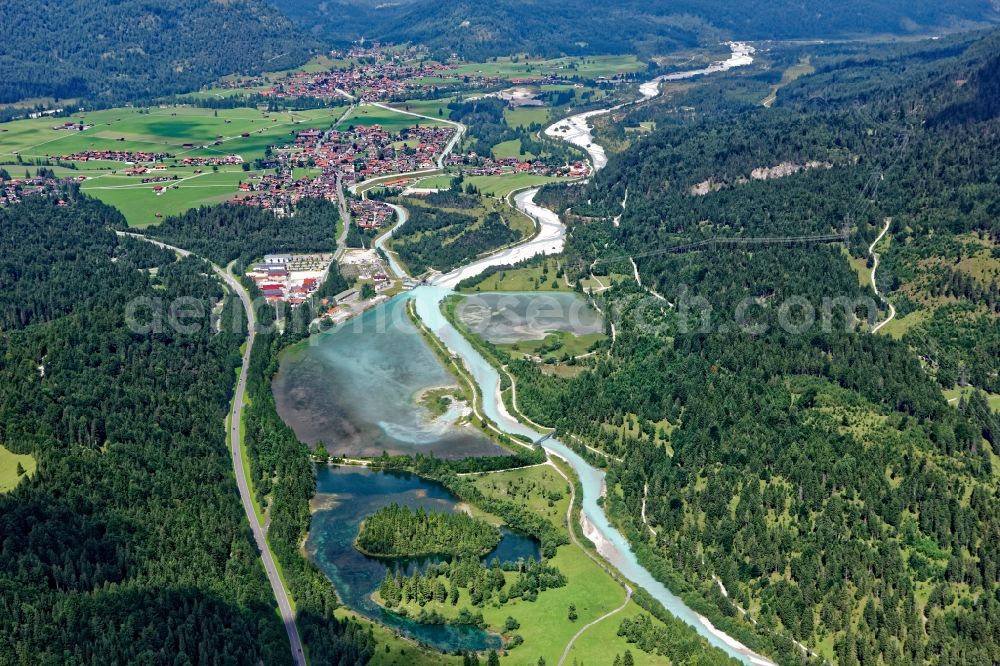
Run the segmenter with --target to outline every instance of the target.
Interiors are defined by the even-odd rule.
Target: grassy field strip
[[[549,453],[550,463],[553,468],[565,480],[571,489],[570,500],[566,515],[567,529],[571,540],[575,546],[579,548],[593,561],[608,572],[614,578],[623,585],[626,593],[625,599],[622,605],[597,618],[584,626],[574,634],[567,644],[558,662],[558,666],[563,666],[575,641],[588,629],[602,621],[623,610],[627,607],[631,600],[633,592],[632,588],[625,582],[617,579],[604,565],[579,542],[573,527],[572,515],[576,500],[575,485],[565,473],[551,459],[553,454]]]
[[[157,183],[146,183],[136,182],[127,184],[102,186],[86,188],[90,190],[120,190],[125,189],[150,188]],[[210,173],[233,173],[231,170],[224,172],[205,172],[198,174],[193,174],[177,180],[171,181],[165,181],[159,185],[171,186],[178,185],[202,176],[208,175]]]
[[[30,478],[36,472],[36,462],[33,456],[25,454],[15,454],[0,444],[0,494],[10,492],[20,483],[23,478]],[[18,463],[24,470],[24,475],[18,475],[17,470]]]

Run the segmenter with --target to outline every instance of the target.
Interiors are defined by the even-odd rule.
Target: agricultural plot
[[[194,174],[193,169],[185,172],[178,180],[155,184],[166,186],[161,195],[153,191],[154,184],[140,184],[135,178],[107,175],[94,178],[83,183],[80,191],[99,199],[121,211],[130,226],[143,227],[158,223],[164,218],[204,205],[212,205],[231,200],[238,190],[239,181],[249,179],[254,173],[236,169],[222,170],[218,172],[206,171],[200,174]]]
[[[544,176],[525,173],[518,174],[487,176],[471,176],[466,178],[464,182],[474,185],[480,193],[493,196],[505,196],[513,191],[529,187],[539,186],[554,182],[565,182],[566,179],[553,176]]]
[[[605,56],[571,57],[543,60],[520,57],[498,58],[491,62],[463,64],[456,69],[456,76],[477,75],[512,79],[551,76],[571,77],[577,75],[583,78],[613,77],[617,74],[634,72],[644,69],[646,65],[634,56],[630,55]]]
[[[174,157],[162,160],[168,170],[127,177],[123,171],[131,165],[117,161],[75,161],[76,168],[52,167],[58,177],[85,177],[81,190],[119,209],[131,226],[145,226],[195,207],[228,201],[238,193],[238,184],[256,174],[235,165],[220,165],[217,171],[209,166],[176,166],[184,157],[222,157],[236,153],[247,163],[264,156],[267,147],[289,143],[296,132],[306,128],[329,128],[343,113],[343,107],[293,112],[267,113],[249,108],[218,110],[182,106],[148,109],[121,108],[77,114],[71,120],[91,127],[82,131],[52,128],[67,121],[63,119],[46,118],[17,121],[0,125],[0,164],[14,175],[20,175],[22,170],[33,171],[35,166],[26,163],[89,151],[109,150],[133,152],[168,153]],[[296,176],[315,175],[315,170],[300,169]],[[166,181],[142,183],[143,177],[155,177]]]
[[[513,139],[495,144],[492,149],[493,157],[497,159],[512,158],[519,158],[527,160],[534,159],[534,154],[527,152],[521,153],[521,141],[518,139]]]
[[[551,117],[550,109],[543,107],[521,107],[514,109],[507,109],[504,114],[506,123],[512,127],[519,127],[526,128],[533,124],[545,125]]]
[[[237,153],[249,161],[262,156],[268,146],[286,142],[295,130],[313,126],[328,127],[344,112],[342,107],[303,111],[267,113],[247,108],[217,110],[179,106],[175,107],[144,109],[121,108],[75,114],[69,119],[43,118],[14,121],[0,125],[0,162],[14,163],[18,156],[27,161],[77,153],[92,150],[169,153],[177,157],[207,157]],[[53,129],[70,120],[90,127],[82,131],[71,129]]]
[[[456,97],[442,97],[444,98],[428,99],[408,100],[404,102],[390,104],[393,108],[434,117],[440,117],[447,118],[449,113],[448,104],[454,101]]]
[[[340,127],[380,125],[385,131],[394,132],[419,125],[424,126],[435,126],[447,124],[442,122],[415,117],[387,109],[370,105],[359,106],[342,122]]]

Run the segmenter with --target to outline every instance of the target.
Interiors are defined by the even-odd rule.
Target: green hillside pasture
[[[0,444],[0,494],[9,492],[15,488],[23,478],[32,476],[36,468],[36,460],[30,455],[21,455],[11,452]],[[19,462],[24,469],[26,474],[22,475],[17,475],[17,466]]]
[[[193,174],[193,169],[185,172],[180,181],[160,183],[168,188],[159,196],[152,191],[155,184],[136,183],[137,179],[120,176],[105,175],[86,181],[81,187],[82,191],[120,210],[130,226],[143,227],[154,224],[171,215],[179,214],[196,207],[221,203],[232,199],[238,191],[239,181],[248,179],[254,173],[231,169],[214,172],[207,170],[199,175]]]

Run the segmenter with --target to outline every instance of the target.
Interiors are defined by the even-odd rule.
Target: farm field
[[[527,127],[533,124],[545,124],[550,118],[551,114],[549,109],[544,107],[523,107],[514,109],[506,109],[504,113],[506,123],[512,127]]]
[[[609,55],[605,56],[570,57],[545,60],[516,57],[497,58],[490,62],[462,64],[456,70],[457,76],[472,75],[493,76],[511,79],[555,75],[568,77],[577,75],[583,78],[610,77],[620,73],[634,72],[645,68],[645,64],[633,55]]]
[[[36,467],[36,460],[30,455],[21,455],[11,452],[0,444],[0,494],[9,492],[15,488],[21,481],[25,477],[29,477],[34,474]],[[22,475],[17,475],[17,466],[19,462],[23,468],[26,474]]]
[[[566,181],[566,179],[550,176],[544,176],[525,173],[526,174],[517,174],[490,176],[472,176],[465,178],[464,182],[473,184],[480,193],[495,196],[504,196],[516,190],[529,187],[538,186],[554,182]]]
[[[342,127],[355,126],[362,126],[381,125],[383,129],[393,132],[418,125],[427,126],[443,125],[447,123],[418,118],[371,105],[362,105],[355,108],[353,112],[342,122]],[[414,108],[413,112],[422,113]]]
[[[202,157],[238,154],[249,160],[262,157],[267,146],[284,143],[295,129],[327,127],[343,113],[344,106],[304,111],[267,113],[248,108],[217,110],[180,106],[144,109],[120,108],[74,114],[69,118],[45,118],[20,120],[0,125],[0,163],[15,163],[18,155],[26,160],[41,159],[90,150],[112,150],[169,153],[177,157]],[[52,129],[70,120],[94,127],[81,131]],[[121,168],[121,163],[103,164],[115,168]]]
[[[521,143],[519,139],[514,139],[495,144],[492,149],[493,157],[497,159],[512,158],[521,158],[529,160],[534,159],[535,155],[531,153],[526,152],[522,154],[520,151]]]
[[[137,183],[138,179],[121,176],[105,175],[90,179],[81,185],[81,191],[115,207],[122,212],[130,226],[143,227],[158,223],[162,218],[182,213],[192,208],[220,203],[231,200],[237,192],[239,181],[247,179],[255,173],[234,169],[213,172],[209,169],[201,174],[194,174],[192,169],[185,172],[179,180],[160,183],[168,188],[159,196],[153,192],[154,185]]]
[[[408,100],[404,102],[389,104],[394,108],[430,116],[447,118],[449,113],[448,104],[455,100],[455,97],[441,97],[443,98],[429,99]]]

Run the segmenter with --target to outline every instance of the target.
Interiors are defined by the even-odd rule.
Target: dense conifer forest
[[[213,326],[213,306],[222,301],[221,322],[243,321],[238,302],[226,295],[203,260],[182,259],[142,241],[117,237],[112,229],[126,227],[119,213],[103,204],[73,194],[67,208],[39,198],[0,211],[4,290],[0,366],[0,443],[38,458],[37,474],[0,499],[0,587],[4,588],[0,650],[10,664],[163,662],[183,658],[193,663],[288,663],[288,643],[240,506],[223,427],[245,327]],[[297,545],[308,521],[308,500],[314,489],[308,451],[292,437],[281,457],[285,482],[276,486],[270,537],[299,608],[299,627],[312,655],[324,663],[365,664],[373,648],[373,639],[355,623],[334,620],[335,596],[325,577],[298,555]],[[279,443],[287,428],[248,418],[247,430]],[[173,325],[168,306],[181,297],[200,314]],[[253,369],[269,363],[270,346],[265,340]]]
[[[999,533],[996,457],[1000,419],[976,391],[949,406],[942,394],[960,375],[982,390],[996,386],[996,287],[970,275],[961,262],[928,283],[920,281],[930,256],[968,255],[996,241],[997,118],[992,100],[997,36],[977,40],[966,38],[818,62],[817,73],[783,89],[774,110],[742,104],[749,82],[706,84],[700,92],[672,94],[635,114],[656,119],[657,130],[616,156],[588,189],[550,189],[544,196],[572,225],[567,266],[578,273],[626,273],[632,255],[644,284],[653,286],[665,300],[651,296],[631,281],[603,295],[617,324],[617,338],[608,357],[572,380],[556,379],[528,362],[502,358],[518,380],[518,402],[527,415],[607,454],[584,453],[608,468],[608,510],[630,536],[643,563],[718,625],[792,664],[802,657],[791,637],[811,647],[827,644],[837,664],[987,664],[1000,660],[1000,577],[994,544]],[[875,295],[846,261],[851,254],[864,266],[868,246],[888,217],[893,238],[879,285],[895,301],[935,310],[931,320],[900,339],[867,333],[865,322],[888,316]],[[684,249],[691,240],[834,234],[846,227],[848,242],[736,246],[722,242]],[[751,180],[753,169],[811,161],[825,164],[771,180]],[[642,624],[622,625],[625,634],[653,644]],[[946,291],[953,305],[943,307],[919,294]],[[628,205],[618,228],[610,224],[628,186]],[[710,96],[712,113],[697,113]],[[704,194],[691,187],[712,180]],[[974,316],[954,317],[957,306]],[[824,299],[839,305],[824,313]],[[674,113],[689,104],[696,113]]]
[[[317,43],[299,33],[283,15],[260,0],[229,0],[225,2],[203,2],[199,0],[126,0],[90,2],[79,0],[9,0],[0,5],[0,23],[6,35],[0,46],[0,103],[43,98],[82,101],[90,105],[107,105],[156,99],[165,95],[190,92],[226,74],[282,70],[304,63]]]
[[[551,3],[538,0],[501,0],[496,2],[411,0],[390,4],[369,1],[321,0],[270,0],[272,4],[313,34],[334,43],[346,43],[362,36],[396,42],[417,42],[443,54],[457,53],[471,59],[522,53],[552,57],[563,54],[638,53],[660,54],[702,43],[717,43],[722,39],[787,39],[866,34],[904,34],[974,22],[997,20],[997,8],[986,0],[959,0],[945,4],[925,0],[872,3],[861,0],[796,3],[755,0],[735,4],[724,0],[674,0],[670,2],[641,2],[637,0],[618,0],[599,7],[585,0]]]
[[[5,303],[0,359],[0,439],[6,447],[37,457],[37,474],[0,499],[0,585],[2,589],[0,651],[8,664],[161,662],[179,657],[194,663],[250,662],[287,663],[288,645],[239,504],[223,428],[241,336],[228,330],[215,334],[208,318],[212,305],[226,297],[201,260],[179,259],[139,241],[119,240],[110,227],[125,227],[118,212],[92,200],[76,199],[65,209],[39,198],[0,211]],[[195,331],[179,335],[167,325],[143,332],[128,324],[128,303],[140,298],[156,304],[184,296],[203,306]]]
[[[485,555],[499,543],[500,535],[497,528],[463,513],[447,513],[420,509],[412,510],[408,507],[393,503],[380,509],[365,520],[356,540],[357,547],[365,553],[383,557],[417,556],[424,555]]]
[[[181,215],[168,218],[162,223],[148,228],[146,233],[162,241],[206,257],[223,266],[237,258],[243,266],[267,253],[314,252],[332,253],[336,248],[335,234],[339,215],[336,205],[321,199],[305,199],[296,206],[294,214],[289,218],[278,217],[272,211],[250,206],[230,204],[192,209]]]
[[[430,269],[446,272],[465,263],[483,252],[503,246],[518,239],[519,233],[512,229],[501,213],[493,211],[481,215],[481,219],[458,210],[442,209],[412,205],[407,223],[394,232],[391,247],[406,264],[411,275],[419,275]]]

